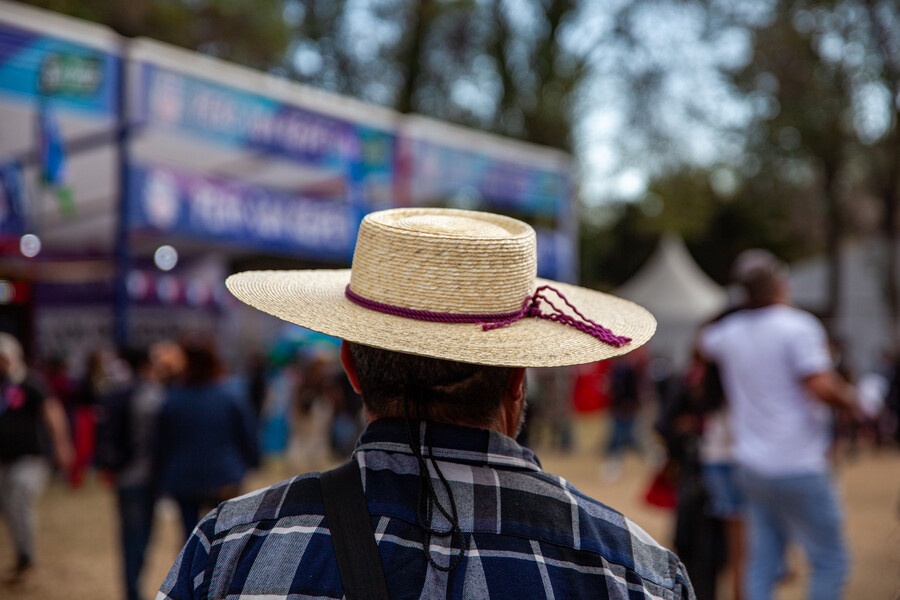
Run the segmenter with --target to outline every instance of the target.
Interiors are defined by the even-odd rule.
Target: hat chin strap
[[[492,313],[470,314],[433,312],[425,310],[413,309],[387,304],[368,299],[352,291],[349,285],[345,288],[345,296],[353,302],[367,309],[396,316],[424,321],[450,323],[479,323],[485,331],[505,327],[525,318],[538,318],[557,322],[577,329],[592,336],[601,341],[615,347],[621,347],[631,342],[631,338],[616,335],[611,331],[582,314],[559,290],[549,285],[539,286],[533,295],[526,297],[520,310],[506,313]],[[553,291],[579,318],[573,317],[560,309],[542,292],[546,290]],[[541,311],[541,301],[545,302],[553,310],[549,314]]]
[[[447,572],[454,570],[462,561],[466,546],[466,539],[460,527],[457,506],[450,486],[429,448],[428,456],[449,500],[449,511],[438,497],[431,478],[419,439],[419,414],[413,419],[410,407],[410,394],[415,396],[417,413],[421,412],[424,390],[413,384],[407,384],[403,400],[409,445],[416,459],[418,468],[418,490],[416,504],[417,523],[425,535],[423,547],[429,563],[437,570]],[[431,537],[449,538],[449,547],[457,553],[447,566],[438,563],[431,554]],[[434,515],[432,507],[436,508],[450,524],[445,531],[432,526]],[[425,432],[427,438],[428,431],[427,425]],[[458,549],[455,542],[459,543]]]

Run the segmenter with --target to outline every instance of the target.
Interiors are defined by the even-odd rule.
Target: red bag
[[[677,490],[675,478],[671,468],[666,464],[653,478],[644,496],[645,501],[649,504],[660,508],[671,509],[676,507],[677,503]]]

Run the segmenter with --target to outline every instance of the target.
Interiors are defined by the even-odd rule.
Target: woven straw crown
[[[482,212],[477,219],[459,210],[457,215],[448,211],[437,214],[427,209],[374,212],[362,221],[353,258],[350,286],[353,292],[376,302],[413,309],[445,313],[497,313],[514,311],[520,308],[525,297],[533,293],[537,269],[535,233],[532,228],[518,220]]]
[[[555,366],[590,362],[626,353],[646,342],[655,331],[655,320],[646,310],[628,301],[588,289],[537,278],[536,237],[533,228],[518,220],[488,213],[447,209],[408,208],[383,211],[367,215],[361,224],[351,270],[259,271],[240,273],[227,278],[226,285],[238,299],[285,320],[327,334],[363,344],[396,351],[480,364],[515,366]],[[479,322],[433,322],[396,314],[405,309],[452,316],[512,313],[518,311],[539,286],[550,284],[583,316],[596,321],[616,334],[632,339],[627,345],[618,348],[573,327],[541,318],[522,318],[487,331]],[[567,315],[574,314],[562,299],[553,300]],[[361,305],[346,296],[357,296],[372,304]]]

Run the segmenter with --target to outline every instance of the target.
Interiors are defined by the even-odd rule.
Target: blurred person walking
[[[53,356],[46,360],[41,369],[49,394],[59,400],[66,412],[68,420],[69,430],[71,431],[74,425],[74,408],[73,403],[75,394],[77,390],[77,381],[70,375],[68,362],[64,356]]]
[[[834,370],[825,330],[814,316],[791,306],[785,266],[765,250],[748,250],[739,256],[734,267],[735,278],[747,293],[747,307],[705,327],[698,340],[703,356],[718,365],[729,406],[734,459],[738,466],[738,481],[747,502],[749,546],[745,581],[748,600],[770,599],[775,582],[783,572],[785,547],[790,538],[800,542],[812,566],[809,597],[821,600],[840,598],[848,572],[848,556],[842,529],[841,510],[829,469],[828,454],[832,439],[832,407],[844,415],[854,415],[853,390]]]
[[[75,457],[68,474],[69,485],[73,488],[79,488],[83,483],[86,471],[93,463],[96,441],[96,412],[103,396],[110,391],[110,380],[107,371],[107,363],[109,359],[105,350],[96,350],[88,355],[83,376],[73,397],[73,433],[75,452]]]
[[[670,384],[670,392],[663,396],[655,427],[665,443],[671,467],[676,475],[676,505],[674,539],[674,547],[689,573],[698,600],[713,600],[717,598],[718,579],[727,558],[723,522],[709,511],[711,498],[704,481],[700,450],[703,443],[704,421],[710,410],[721,398],[716,398],[715,386],[709,385],[711,371],[707,370],[708,364],[695,355],[682,377],[677,378]]]
[[[74,453],[69,436],[67,420],[63,406],[55,397],[48,395],[42,384],[28,374],[21,346],[16,338],[6,333],[0,333],[0,509],[14,545],[16,561],[3,583],[14,585],[22,583],[35,563],[36,502],[46,483],[50,470],[45,457],[50,449],[57,466],[64,470],[72,464]],[[49,438],[53,449],[45,448],[44,441]]]
[[[257,351],[251,354],[247,366],[245,374],[248,398],[253,409],[255,417],[259,421],[265,404],[269,389],[268,374],[269,367],[265,357],[262,353]]]
[[[97,431],[97,466],[110,473],[115,482],[122,554],[124,587],[127,600],[140,600],[139,580],[152,530],[156,494],[152,479],[153,445],[155,441],[157,417],[165,399],[165,391],[153,360],[153,350],[127,349],[120,354],[129,367],[130,379],[102,400],[99,412]]]
[[[647,405],[654,392],[653,382],[650,376],[646,352],[641,348],[634,352],[614,359],[610,373],[610,429],[602,474],[605,481],[615,481],[621,477],[624,464],[624,455],[628,448],[640,453],[643,448],[637,432],[638,415],[642,407]]]
[[[155,476],[160,494],[172,497],[179,505],[185,537],[189,536],[204,512],[239,493],[239,487],[247,471],[258,464],[257,431],[253,412],[248,401],[238,395],[221,379],[222,369],[211,339],[190,335],[182,343],[185,365],[181,381],[170,389],[158,418],[154,462]]]
[[[336,405],[342,392],[338,382],[336,369],[340,368],[336,357],[326,350],[315,353],[304,370],[291,407],[290,438],[287,454],[288,463],[292,469],[299,471],[322,468],[331,461],[331,432]]]

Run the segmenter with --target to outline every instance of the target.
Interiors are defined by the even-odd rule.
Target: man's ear
[[[526,375],[526,368],[514,368],[510,376],[507,388],[507,393],[519,400],[524,400],[525,390],[524,382]]]
[[[342,340],[341,347],[341,362],[350,383],[352,387],[357,394],[362,394],[355,368],[355,366],[348,342]]]
[[[524,408],[525,402],[525,383],[526,368],[514,368],[510,375],[504,395],[503,404],[500,416],[499,431],[512,438],[516,437]]]

